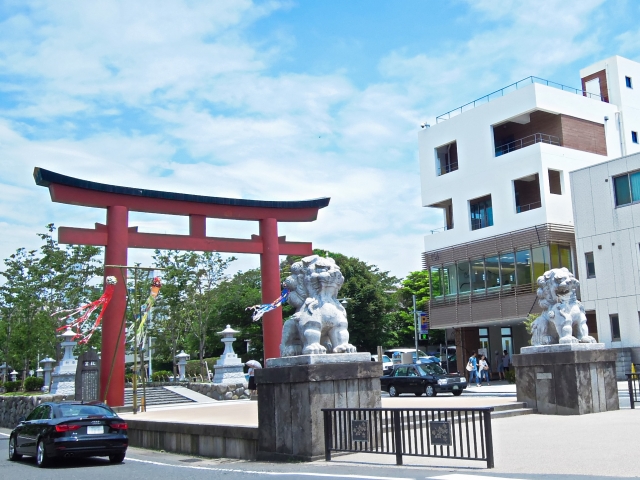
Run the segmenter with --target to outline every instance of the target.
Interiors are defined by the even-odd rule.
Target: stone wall
[[[19,423],[18,420],[21,416],[27,417],[35,407],[43,402],[60,401],[66,400],[68,396],[62,395],[48,395],[26,396],[8,396],[0,395],[0,427],[13,429]]]
[[[216,400],[235,400],[250,399],[249,391],[248,391],[246,383],[241,383],[229,385],[202,383],[189,383],[184,386],[196,392]]]

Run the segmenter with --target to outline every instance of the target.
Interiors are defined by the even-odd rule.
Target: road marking
[[[160,462],[137,459],[127,457],[126,460],[136,462],[162,466],[187,469],[206,470],[229,473],[258,474],[265,475],[298,476],[332,478],[347,478],[369,480],[414,480],[416,479],[405,477],[386,477],[340,474],[335,475],[333,474],[313,473],[291,472],[258,471],[237,469],[184,465],[177,465]]]
[[[425,477],[431,480],[520,480],[522,479],[517,479],[501,477],[497,477],[480,475],[454,474],[445,475],[433,477]]]
[[[9,434],[1,433],[0,431],[0,435],[2,435],[8,437],[11,435]]]

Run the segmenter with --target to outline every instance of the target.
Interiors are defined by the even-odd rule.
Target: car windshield
[[[62,404],[58,405],[56,417],[62,418],[69,417],[87,417],[94,416],[117,417],[116,413],[106,406],[81,404]]]
[[[383,355],[382,358],[383,363],[391,363],[391,359],[386,355]]]
[[[426,364],[416,365],[422,376],[426,376],[427,374],[436,375],[445,374],[446,372],[438,365],[434,363]]]

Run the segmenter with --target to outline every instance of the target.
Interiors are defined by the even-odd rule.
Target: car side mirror
[[[26,417],[25,416],[21,416],[20,418],[19,416],[18,423],[22,423],[26,421]]]

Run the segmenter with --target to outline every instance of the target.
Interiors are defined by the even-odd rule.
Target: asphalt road
[[[16,462],[11,462],[7,459],[8,439],[8,430],[3,429],[0,433],[0,451],[4,452],[0,461],[0,479],[34,480],[60,478],[67,480],[111,480],[115,478],[127,478],[160,480],[195,479],[250,479],[287,480],[298,479],[311,480],[315,479],[386,480],[432,479],[443,480],[476,480],[505,479],[520,480],[549,479],[573,480],[603,478],[600,476],[560,475],[532,475],[493,473],[476,464],[467,468],[443,468],[385,465],[378,465],[367,463],[324,462],[279,464],[200,458],[133,448],[129,449],[124,464],[112,465],[106,459],[100,458],[59,460],[47,469],[39,469],[32,458],[26,457]],[[606,477],[611,479],[626,477]]]

